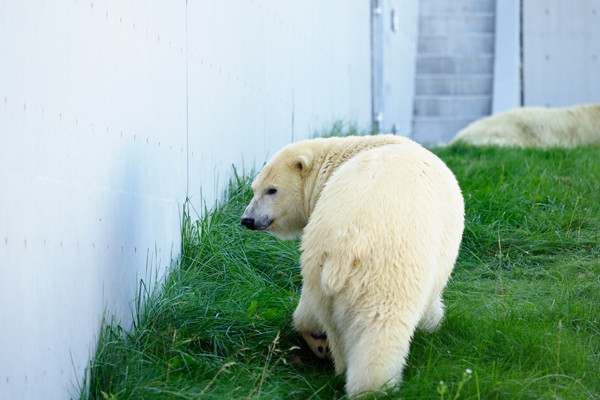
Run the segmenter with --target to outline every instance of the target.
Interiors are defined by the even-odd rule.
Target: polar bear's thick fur
[[[493,145],[504,146],[548,148],[553,147],[574,147],[580,145],[596,143],[600,144],[600,105],[582,105],[572,107],[555,109],[538,107],[525,107],[504,112],[477,120],[458,132],[452,143],[460,142],[480,146]]]
[[[391,135],[319,139],[304,141],[289,145],[277,153],[265,166],[252,185],[254,196],[242,217],[242,224],[251,229],[268,231],[281,238],[289,238],[302,234],[301,263],[303,282],[301,297],[294,315],[294,325],[317,356],[333,358],[337,374],[346,372],[346,390],[351,395],[399,383],[415,327],[433,331],[439,326],[443,316],[442,293],[456,260],[464,226],[464,204],[460,189],[453,174],[439,158],[411,140]]]

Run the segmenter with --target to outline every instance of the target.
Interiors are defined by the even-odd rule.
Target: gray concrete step
[[[459,115],[486,115],[490,113],[491,107],[491,95],[455,96],[443,96],[436,95],[432,96],[415,96],[414,107],[414,117],[433,116],[447,116],[447,117]]]
[[[449,35],[419,35],[417,47],[418,54],[447,54],[462,55],[491,54],[494,50],[494,35],[491,33],[481,33],[477,34],[466,34],[447,36]]]
[[[442,143],[447,143],[462,129],[472,122],[484,116],[457,116],[455,117],[421,118],[414,118],[412,126],[412,133],[411,138],[420,143],[428,145],[434,145]]]
[[[476,120],[491,113],[493,78],[495,16],[496,0],[420,0],[419,33],[417,45],[417,63],[415,89],[413,129],[412,136],[415,140],[427,144],[435,144],[451,140],[459,130]]]
[[[421,15],[448,15],[457,14],[462,15],[466,13],[491,13],[495,12],[495,0],[421,0],[419,5]]]
[[[483,55],[452,56],[442,55],[417,55],[417,74],[481,74],[492,73],[493,69],[493,56],[488,53]]]
[[[415,93],[417,96],[422,95],[488,95],[492,92],[493,78],[492,74],[446,75],[434,74],[430,75],[421,74],[416,76],[416,82]]]
[[[495,22],[494,14],[471,14],[467,15],[445,16],[419,16],[419,32],[423,35],[430,35],[474,33],[490,33],[494,32]]]

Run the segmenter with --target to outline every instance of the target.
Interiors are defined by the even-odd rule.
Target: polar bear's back
[[[529,147],[571,147],[591,143],[600,143],[600,105],[583,105],[571,107],[554,109],[541,107],[524,107],[507,111],[477,120],[458,132],[452,143],[461,142],[476,145],[491,145]]]
[[[461,192],[454,175],[439,158],[415,143],[388,145],[362,152],[340,166],[326,184],[305,229],[302,243],[303,273],[305,278],[322,279],[323,290],[329,295],[344,290],[354,291],[354,296],[360,296],[362,284],[379,288],[382,292],[410,291],[411,282],[429,281],[443,287],[455,261],[463,229],[464,207]],[[418,283],[417,287],[430,287]]]

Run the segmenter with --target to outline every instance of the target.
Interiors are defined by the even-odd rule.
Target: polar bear
[[[346,373],[346,390],[350,396],[399,383],[415,327],[434,332],[443,318],[442,293],[456,260],[464,228],[464,204],[459,186],[453,174],[439,158],[410,139],[391,135],[317,139],[303,141],[287,146],[272,157],[252,184],[254,196],[242,216],[242,224],[250,229],[269,232],[285,240],[301,235],[301,272],[303,280],[301,296],[293,317],[294,325],[317,356],[332,358],[337,374]]]
[[[537,147],[541,148],[556,147],[575,147],[575,146],[595,143],[600,144],[600,105],[581,105],[572,107],[554,109],[539,107],[525,107],[504,112],[480,119],[472,123],[458,133],[451,143],[460,142],[480,146],[490,145],[524,147]]]

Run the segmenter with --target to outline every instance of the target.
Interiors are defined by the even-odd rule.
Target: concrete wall
[[[186,1],[119,2],[73,1],[51,2],[25,0],[0,4],[0,399],[63,399],[76,394],[95,343],[104,311],[129,325],[137,283],[155,269],[161,270],[178,251],[180,208],[187,195],[198,205],[203,194],[209,206],[215,201],[234,164],[248,169],[259,166],[282,145],[308,136],[338,119],[370,126],[370,41],[369,5],[365,1],[292,2],[258,1]]]
[[[600,29],[600,0],[523,0],[523,63],[524,105],[558,107],[584,103],[600,103]]]

